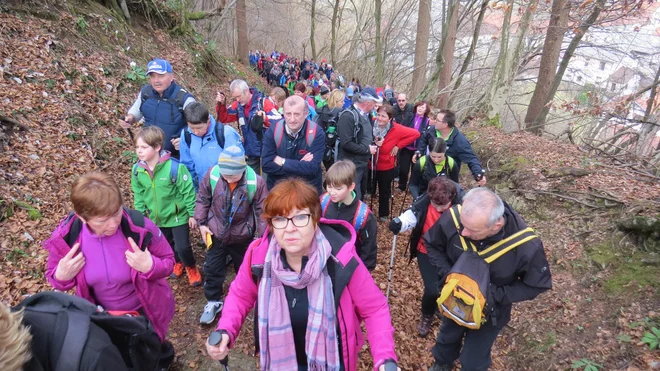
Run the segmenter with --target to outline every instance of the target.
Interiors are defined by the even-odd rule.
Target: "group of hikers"
[[[122,191],[111,175],[90,171],[73,181],[70,199],[73,209],[44,244],[49,253],[45,277],[56,291],[76,290],[76,295],[105,315],[141,317],[158,340],[157,369],[168,369],[175,352],[166,335],[177,305],[169,281],[186,275],[190,286],[202,286],[207,302],[198,321],[209,326],[221,315],[205,346],[211,358],[225,361],[250,310],[254,308],[255,343],[261,370],[357,370],[364,323],[375,371],[399,369],[388,300],[370,274],[377,266],[377,237],[386,227],[395,235],[410,230],[410,260],[416,259],[424,286],[417,335],[425,338],[432,329],[435,316],[441,321],[430,371],[451,370],[458,359],[463,370],[487,370],[491,363],[491,347],[503,327],[509,322],[513,303],[532,299],[551,287],[551,276],[541,240],[496,193],[483,186],[464,191],[458,176],[462,164],[466,162],[478,186],[486,185],[486,176],[469,142],[457,127],[454,111],[433,109],[428,102],[409,102],[406,93],[360,85],[355,78],[347,87],[328,63],[293,59],[275,51],[269,55],[250,51],[250,63],[273,82],[279,73],[296,80],[290,93],[287,80],[266,94],[240,80],[232,81],[227,92],[217,92],[215,115],[175,81],[171,63],[159,58],[147,64],[148,81],[119,125],[131,132],[139,161],[130,168],[133,209],[126,208]],[[47,321],[39,319],[47,310],[43,300],[34,299],[12,310],[0,305],[0,318],[18,323],[8,327],[17,333],[12,349],[18,370],[27,361],[26,370],[64,370],[55,365],[76,359],[82,370],[135,370],[135,359],[100,334],[93,352],[80,345],[80,352],[60,353],[75,336],[59,336],[62,327],[59,315]],[[395,218],[391,210],[392,192],[410,192],[412,205]],[[197,229],[205,251],[202,275],[193,253],[190,231]],[[228,256],[237,274],[225,294]],[[377,217],[366,203],[378,194]],[[101,323],[92,315],[93,328]]]

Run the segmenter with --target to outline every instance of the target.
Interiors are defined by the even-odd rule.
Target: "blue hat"
[[[360,92],[360,97],[364,100],[370,100],[377,103],[381,103],[383,101],[381,97],[379,97],[374,88],[370,87],[367,87]]]
[[[346,94],[348,97],[352,97],[354,94],[354,90],[352,86],[350,86],[346,88]]]
[[[153,72],[159,74],[172,73],[172,68],[171,64],[167,61],[163,59],[154,59],[148,63],[147,70],[146,74],[148,75]]]

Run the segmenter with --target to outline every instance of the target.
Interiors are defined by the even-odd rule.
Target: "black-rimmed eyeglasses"
[[[274,229],[285,229],[288,225],[289,221],[291,221],[295,227],[304,227],[308,225],[311,218],[311,214],[301,214],[290,218],[279,216],[271,218],[271,224]]]

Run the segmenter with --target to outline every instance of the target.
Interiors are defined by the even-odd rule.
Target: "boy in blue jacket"
[[[240,136],[234,128],[216,121],[209,113],[208,109],[201,102],[195,102],[188,105],[184,110],[184,114],[188,127],[183,129],[180,136],[180,151],[181,161],[187,168],[192,176],[195,189],[197,191],[199,184],[209,169],[213,166],[217,164],[217,160],[221,152],[226,148],[233,146],[243,147]]]

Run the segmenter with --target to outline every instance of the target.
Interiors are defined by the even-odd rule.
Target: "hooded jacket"
[[[266,225],[264,221],[259,217],[263,211],[264,202],[268,193],[265,182],[261,176],[257,175],[257,181],[256,192],[251,204],[248,200],[245,171],[242,177],[238,182],[233,192],[226,181],[220,175],[214,191],[211,195],[210,174],[210,168],[201,182],[195,205],[195,218],[199,225],[207,225],[216,238],[225,245],[234,244],[247,244],[264,233]]]
[[[488,303],[494,310],[497,321],[497,327],[503,327],[509,322],[511,315],[512,303],[531,300],[543,292],[552,288],[551,274],[542,243],[540,238],[534,238],[501,256],[489,265],[492,301]],[[436,223],[423,237],[431,264],[436,267],[442,282],[463,252],[457,229],[450,212],[445,212]],[[509,205],[505,203],[504,226],[498,233],[481,241],[472,241],[466,238],[466,242],[471,241],[481,251],[498,242],[528,227],[522,219]]]
[[[340,113],[337,125],[337,132],[339,141],[337,159],[342,160],[347,159],[352,161],[358,167],[366,167],[371,156],[369,145],[373,144],[373,138],[372,127],[368,116],[360,113],[356,107],[353,105]]]
[[[333,248],[332,254],[334,258],[329,260],[328,268],[333,261],[334,272],[333,288],[337,313],[341,351],[345,371],[357,371],[358,354],[364,342],[360,324],[364,320],[375,371],[387,360],[398,360],[394,350],[393,329],[386,299],[355,252],[355,234],[352,227],[344,221],[321,219],[318,226]],[[230,347],[232,347],[250,310],[257,305],[258,289],[258,280],[252,277],[261,277],[270,236],[267,235],[251,244],[235,279],[231,285],[217,329],[227,331],[230,338]]]
[[[145,237],[150,234],[152,238],[146,247],[152,255],[153,261],[152,269],[146,273],[141,273],[131,268],[131,278],[143,309],[162,342],[166,337],[169,324],[173,318],[175,306],[174,295],[166,279],[172,272],[175,261],[173,251],[166,239],[155,224],[151,220],[145,219],[145,228],[137,226],[132,222],[127,210],[123,210],[122,223],[127,223],[132,233],[139,238],[134,242],[141,247]],[[43,243],[43,247],[49,251],[46,273],[46,278],[55,290],[66,291],[76,287],[76,295],[96,304],[93,294],[94,287],[88,286],[83,268],[73,280],[66,282],[55,280],[54,275],[59,262],[71,249],[66,242],[65,238],[70,230],[75,218],[71,218],[62,222],[52,234],[50,238]],[[126,250],[131,249],[128,240],[124,237],[126,244]],[[118,228],[117,233],[122,234],[122,228]]]
[[[169,151],[162,151],[159,162],[152,173],[145,161],[140,161],[134,165],[131,178],[131,186],[134,196],[134,205],[135,209],[151,219],[159,227],[174,227],[187,224],[189,218],[194,216],[195,194],[192,178],[185,165],[171,160]],[[172,183],[171,166],[178,166],[176,183]]]

